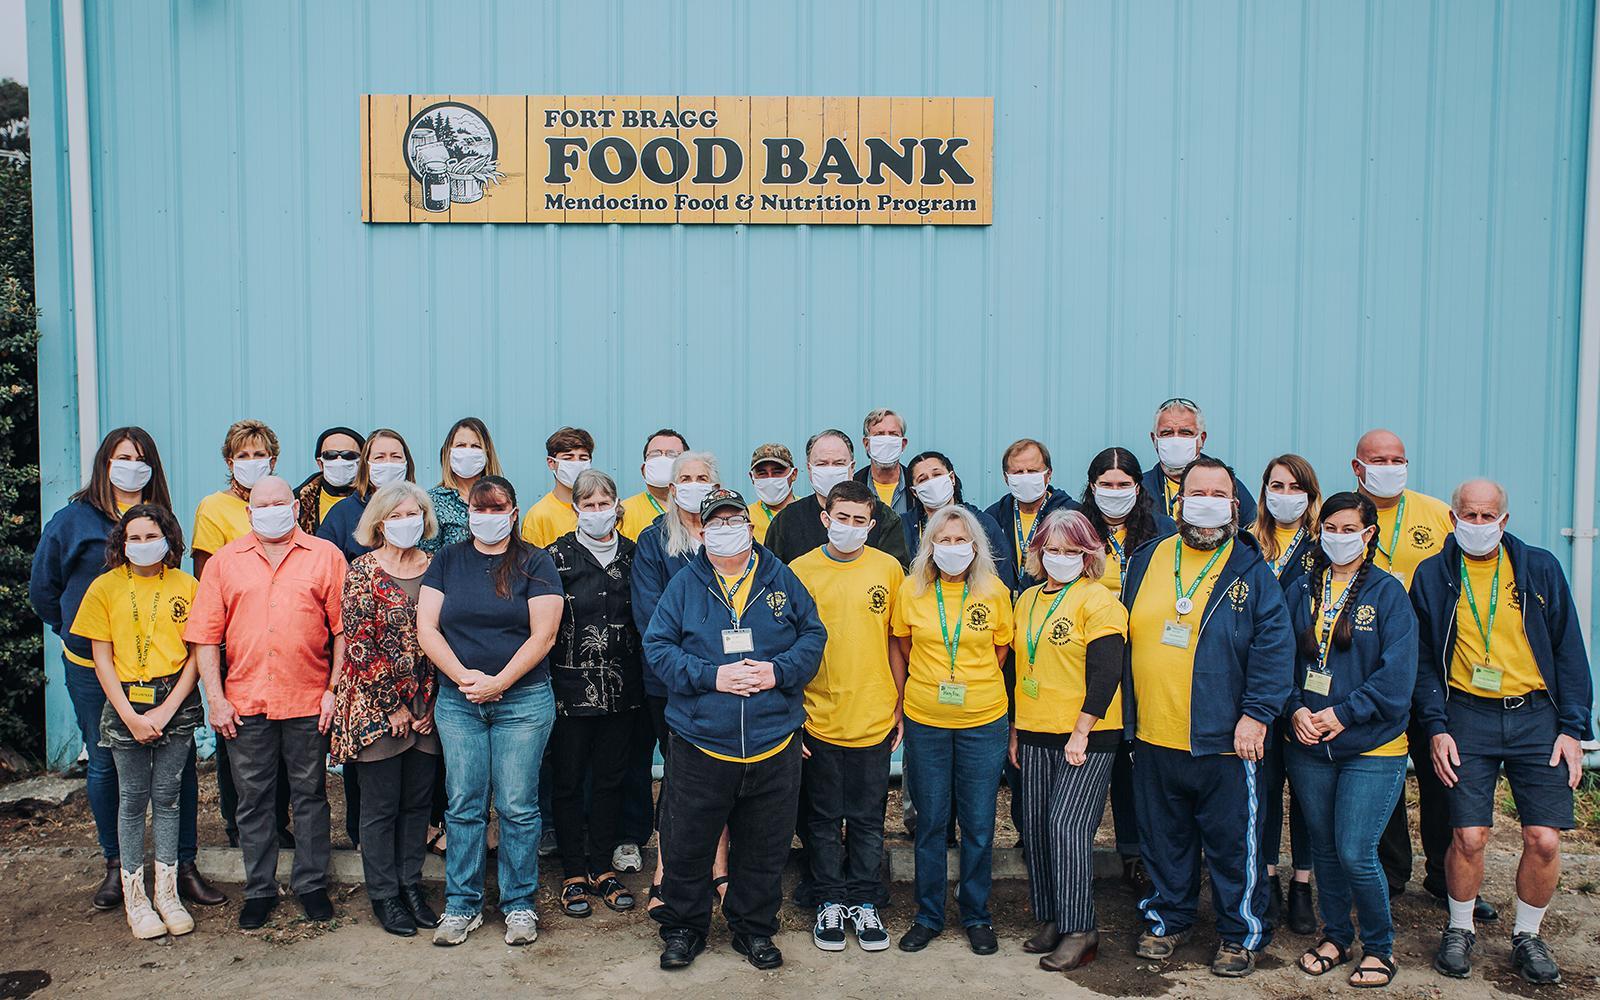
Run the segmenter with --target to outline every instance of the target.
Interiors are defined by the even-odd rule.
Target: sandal
[[[661,887],[659,883],[651,885],[648,890],[647,897],[647,913],[654,911],[655,909],[664,904],[661,894]]]
[[[633,909],[636,904],[635,897],[620,880],[615,872],[608,871],[598,875],[591,875],[590,880],[594,892],[598,894],[610,909],[617,912],[625,912]]]
[[[444,828],[440,827],[427,839],[426,846],[427,851],[443,858],[446,853],[446,847],[441,845],[446,844],[446,832]]]
[[[590,886],[587,878],[582,876],[565,879],[561,889],[560,904],[564,913],[570,917],[583,918],[591,914],[592,908],[588,900]]]
[[[712,883],[713,892],[717,895],[719,909],[722,909],[725,905],[727,893],[726,888],[729,882],[729,875],[718,876],[713,878]]]
[[[1397,973],[1397,966],[1392,957],[1374,954],[1364,954],[1360,962],[1347,981],[1352,988],[1380,988],[1389,986]],[[1376,981],[1357,978],[1372,975],[1382,975],[1381,981]],[[1379,968],[1370,967],[1365,964],[1369,960],[1379,963]]]
[[[1314,977],[1324,975],[1333,969],[1348,962],[1350,958],[1349,950],[1328,938],[1324,937],[1302,955],[1297,964],[1301,972]],[[1332,945],[1337,951],[1337,957],[1331,957],[1320,952],[1324,945]],[[1307,965],[1308,959],[1316,964]]]

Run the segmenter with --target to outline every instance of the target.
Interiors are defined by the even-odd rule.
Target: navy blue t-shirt
[[[498,597],[491,571],[501,557],[482,554],[470,540],[445,547],[435,555],[421,583],[444,594],[439,617],[439,630],[464,667],[492,675],[499,674],[531,634],[528,601],[534,597],[563,594],[555,564],[542,548],[530,548],[521,573],[513,574],[510,599]],[[545,682],[550,677],[547,658],[523,676],[516,684]],[[453,682],[440,670],[439,681],[453,686]]]

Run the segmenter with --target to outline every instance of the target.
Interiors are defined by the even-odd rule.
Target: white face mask
[[[829,541],[839,552],[852,553],[861,549],[866,543],[870,530],[870,526],[853,526],[830,518],[827,533]]]
[[[1321,544],[1324,552],[1332,564],[1341,566],[1356,560],[1366,551],[1367,543],[1361,532],[1347,533],[1335,533],[1324,530],[1320,535]]]
[[[1047,489],[1045,472],[1034,473],[1019,473],[1007,475],[1006,481],[1015,499],[1022,503],[1033,503],[1045,495]]]
[[[748,550],[752,543],[752,535],[750,525],[719,525],[706,528],[703,534],[703,541],[708,554],[720,557],[733,557]]]
[[[250,518],[253,530],[257,536],[263,539],[280,539],[290,534],[294,528],[295,516],[293,504],[281,504],[272,506],[250,508]]]
[[[398,549],[412,549],[421,541],[424,529],[424,517],[419,514],[406,517],[386,519],[382,523],[384,540]]]
[[[933,559],[939,570],[950,575],[955,575],[965,572],[975,558],[975,547],[971,542],[952,545],[934,544]]]
[[[867,438],[867,449],[870,459],[879,466],[897,465],[904,451],[903,437],[896,435],[874,435]]]
[[[462,478],[473,478],[483,473],[487,465],[487,453],[485,449],[470,447],[454,447],[450,449],[449,462],[453,474]]]
[[[1406,487],[1408,478],[1408,465],[1373,465],[1362,462],[1362,483],[1372,495],[1386,499],[1400,495]]]
[[[790,484],[786,475],[780,477],[752,478],[753,485],[756,493],[760,500],[771,506],[775,506],[784,502],[790,493]]]
[[[469,529],[474,538],[486,545],[494,545],[504,540],[511,534],[513,514],[492,512],[469,512]]]
[[[143,542],[129,541],[125,543],[125,554],[129,562],[136,566],[145,567],[156,565],[162,562],[169,552],[169,545],[165,537]]]
[[[332,459],[322,461],[322,471],[324,483],[331,486],[343,488],[350,485],[354,481],[359,465],[358,459]]]
[[[1062,583],[1069,583],[1079,578],[1083,570],[1084,557],[1082,553],[1074,553],[1066,555],[1044,552],[1041,557],[1042,564],[1050,579]]]
[[[913,491],[926,509],[933,510],[942,507],[950,502],[954,495],[954,479],[951,475],[941,474],[914,485]]]
[[[1458,544],[1468,555],[1481,558],[1493,554],[1500,544],[1503,536],[1506,517],[1502,516],[1499,520],[1486,524],[1481,524],[1457,521],[1454,532]]]
[[[270,473],[272,465],[272,459],[264,458],[260,459],[244,459],[234,460],[232,464],[232,477],[235,483],[248,489],[252,488],[262,477]]]
[[[658,455],[646,459],[643,464],[643,476],[647,485],[659,489],[667,487],[671,482],[671,470],[676,456]]]
[[[702,502],[714,487],[710,483],[688,482],[679,482],[673,488],[675,502],[681,509],[698,515]]]
[[[808,468],[810,480],[819,500],[825,500],[831,492],[834,487],[850,478],[850,471],[848,466],[817,466],[813,465]]]
[[[370,484],[375,488],[380,488],[394,482],[402,480],[405,476],[407,465],[403,462],[388,462],[384,463],[368,462],[368,475]]]
[[[580,473],[591,468],[592,462],[588,460],[576,460],[556,459],[555,477],[557,482],[566,487],[571,487]]]
[[[617,520],[617,511],[615,507],[594,511],[577,510],[578,529],[589,538],[597,540],[604,539],[612,534]]]
[[[1266,505],[1270,515],[1280,524],[1290,524],[1300,519],[1309,505],[1309,494],[1301,492],[1289,493],[1268,492],[1265,497]]]
[[[152,477],[152,468],[145,462],[134,460],[111,459],[108,478],[116,488],[128,492],[142,491]]]
[[[1157,437],[1156,446],[1159,462],[1169,470],[1177,471],[1185,468],[1194,461],[1198,454],[1198,438],[1175,435],[1167,437]]]
[[[1183,496],[1180,509],[1183,521],[1193,527],[1209,529],[1223,527],[1231,522],[1233,514],[1233,502],[1230,498],[1201,496]]]
[[[1095,502],[1103,516],[1114,518],[1126,517],[1134,507],[1138,493],[1138,487],[1118,488],[1111,488],[1096,486],[1094,490]]]

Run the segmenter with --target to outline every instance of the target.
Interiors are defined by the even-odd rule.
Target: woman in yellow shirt
[[[202,576],[206,561],[226,544],[252,531],[248,511],[248,500],[251,489],[259,479],[274,472],[280,449],[279,439],[269,426],[258,420],[247,419],[235,422],[228,428],[222,448],[222,456],[228,468],[228,488],[203,497],[195,512],[195,525],[192,537],[194,576]]]
[[[1102,540],[1082,512],[1059,510],[1048,515],[1027,547],[1027,575],[1046,581],[1021,593],[1015,606],[1016,720],[1010,739],[1010,759],[1020,770],[1024,837],[1032,910],[1040,928],[1023,946],[1026,952],[1041,954],[1040,966],[1048,971],[1066,971],[1087,964],[1097,956],[1098,938],[1092,894],[1092,841],[1107,801],[1113,763],[1122,740],[1120,686],[1128,625],[1127,609],[1096,581],[1106,569]]]
[[[908,665],[901,692],[906,767],[912,774],[912,795],[919,818],[915,836],[915,880],[918,909],[914,923],[898,944],[901,951],[918,952],[943,930],[946,892],[946,831],[953,798],[961,834],[958,908],[973,952],[991,955],[998,947],[988,907],[996,794],[1008,746],[1007,699],[1002,669],[1013,635],[1011,595],[996,573],[988,538],[970,509],[950,503],[930,515],[917,552],[891,617],[891,630]]]
[[[125,916],[135,936],[142,939],[189,933],[195,924],[178,897],[179,794],[196,727],[204,720],[196,685],[197,665],[182,632],[197,586],[196,579],[178,568],[184,550],[181,529],[166,507],[141,503],[130,508],[107,538],[107,572],[96,578],[85,593],[71,631],[91,642],[96,675],[107,698],[100,725],[100,745],[111,750],[119,779],[118,835]],[[151,810],[156,871],[154,909],[145,891],[143,867],[146,811]]]

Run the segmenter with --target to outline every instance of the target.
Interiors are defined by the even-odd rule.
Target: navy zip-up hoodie
[[[1160,463],[1156,462],[1144,474],[1142,478],[1143,487],[1153,499],[1157,511],[1167,513],[1163,482],[1165,474]],[[1233,481],[1234,494],[1239,503],[1239,511],[1238,524],[1243,525],[1253,524],[1257,516],[1257,504],[1248,488],[1235,475]]]
[[[1286,595],[1290,593],[1293,586],[1304,578],[1314,563],[1316,550],[1320,547],[1320,542],[1307,533],[1295,545],[1278,578],[1280,584]]]
[[[1014,559],[1011,554],[1013,547],[990,515],[969,503],[961,505],[975,516],[989,543],[996,573],[1014,597],[1018,592],[1018,574]],[[918,550],[928,514],[924,506],[918,504],[915,510],[902,518],[903,531],[908,551],[914,555]]]
[[[1559,732],[1584,741],[1592,738],[1593,679],[1568,582],[1556,557],[1547,550],[1529,545],[1507,532],[1501,541],[1519,592],[1525,635],[1558,716]],[[1446,732],[1446,701],[1449,696],[1448,677],[1457,634],[1462,550],[1451,533],[1440,552],[1421,563],[1413,577],[1409,595],[1419,623],[1419,665],[1413,710],[1430,738]]]
[[[994,521],[1004,542],[1004,552],[1014,560],[1017,504],[1013,495],[1008,493],[982,512]],[[1034,523],[1036,528],[1054,510],[1079,510],[1080,504],[1066,492],[1052,486],[1048,488]],[[1021,564],[1014,567],[1015,580],[1011,587],[1014,597],[1029,588],[1043,582],[1026,574]]]
[[[1192,640],[1196,644],[1191,694],[1190,746],[1192,756],[1233,752],[1235,728],[1242,714],[1269,725],[1281,714],[1290,692],[1294,655],[1294,640],[1281,587],[1260,556],[1253,536],[1239,531]],[[1130,613],[1155,551],[1163,540],[1151,540],[1133,553],[1122,600]],[[1136,730],[1137,705],[1133,689],[1130,641],[1125,656],[1124,682],[1125,732],[1131,740]],[[1169,586],[1162,569],[1157,569],[1157,585]]]
[[[85,592],[94,579],[106,571],[105,553],[107,540],[115,522],[85,500],[77,500],[60,509],[45,526],[34,554],[29,582],[29,598],[35,613],[61,638],[66,650],[87,660],[93,656],[90,641],[67,631],[75,618]]]
[[[695,558],[691,555],[669,556],[664,549],[665,532],[661,525],[662,514],[637,537],[630,576],[631,612],[641,637],[647,633],[655,610],[670,581]],[[667,688],[645,648],[643,678],[646,695],[663,699],[668,696]]]
[[[1283,713],[1287,718],[1303,707],[1315,713],[1330,707],[1344,728],[1337,737],[1311,748],[1291,736],[1291,743],[1301,751],[1326,755],[1332,761],[1352,758],[1390,742],[1407,730],[1416,675],[1417,621],[1404,585],[1392,575],[1374,566],[1368,568],[1360,590],[1346,598],[1344,615],[1350,616],[1352,641],[1348,650],[1331,643],[1326,667],[1332,676],[1329,694],[1323,695],[1304,689],[1307,672],[1315,667],[1316,656],[1307,656],[1297,648],[1294,685]],[[1313,617],[1313,578],[1304,573],[1285,591],[1294,635],[1298,636],[1314,625],[1320,631],[1320,613]]]
[[[734,626],[707,555],[703,550],[666,587],[643,640],[646,655],[669,689],[666,720],[672,731],[699,748],[727,756],[752,757],[772,749],[800,729],[805,717],[803,690],[818,670],[827,635],[813,599],[792,571],[767,550],[756,544],[757,565],[746,586],[752,588],[738,627],[751,629],[754,649],[746,654],[724,654],[721,632]],[[742,658],[772,662],[776,686],[747,697],[716,691],[717,667]]]
[[[335,543],[349,563],[373,549],[360,544],[355,537],[355,532],[371,496],[364,497],[355,491],[331,507],[328,515],[318,527],[316,537]]]

